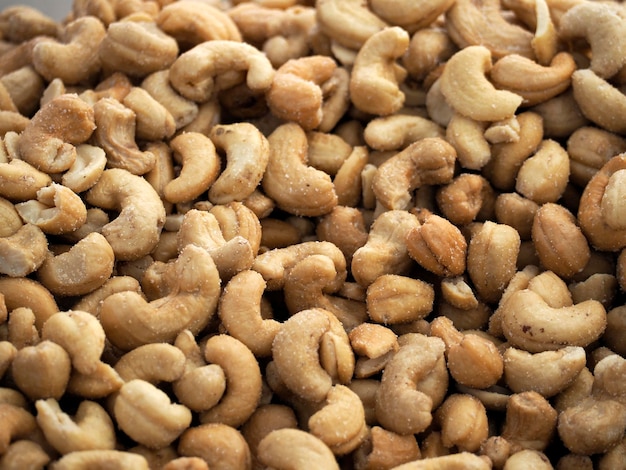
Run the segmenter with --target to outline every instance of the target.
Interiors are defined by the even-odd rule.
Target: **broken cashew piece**
[[[5,236],[0,238],[0,273],[16,278],[21,278],[30,274],[38,270],[45,260],[48,252],[48,240],[45,234],[36,224],[26,223],[11,235]]]
[[[512,117],[523,102],[523,97],[515,93],[505,90],[498,90],[489,80],[486,75],[492,68],[492,56],[489,49],[481,45],[477,45],[464,48],[455,53],[446,63],[440,79],[441,91],[446,100],[453,109],[463,115],[479,121],[499,121]]]

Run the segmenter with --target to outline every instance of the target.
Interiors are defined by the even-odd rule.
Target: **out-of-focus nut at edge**
[[[67,454],[55,461],[53,466],[54,470],[69,470],[79,468],[95,468],[113,466],[121,470],[149,470],[148,462],[144,456],[135,453],[117,450],[86,450],[84,451],[78,451]]]
[[[27,307],[31,309],[35,315],[35,325],[38,331],[41,331],[44,323],[53,315],[60,311],[53,294],[40,283],[27,277],[15,278],[5,277],[0,279],[0,292],[4,297],[4,302],[8,312],[20,307]]]
[[[36,431],[37,425],[35,418],[30,412],[23,408],[10,404],[0,403],[0,417],[5,425],[0,430],[0,455],[4,454],[12,441],[29,437]]]

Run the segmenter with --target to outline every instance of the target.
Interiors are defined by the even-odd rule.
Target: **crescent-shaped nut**
[[[177,346],[166,343],[153,343],[140,346],[123,354],[115,364],[114,369],[125,383],[137,379],[144,380],[156,385],[161,382],[173,382],[179,379],[183,375],[184,371],[186,358],[183,352]]]
[[[172,86],[184,97],[199,103],[208,101],[217,87],[220,75],[232,71],[245,72],[247,86],[254,91],[264,92],[270,87],[274,77],[275,71],[271,63],[263,53],[253,46],[238,41],[226,40],[213,40],[204,42],[179,55],[170,68],[169,77]]]
[[[144,456],[136,453],[117,450],[86,450],[80,451],[72,452],[61,457],[54,463],[56,470],[70,470],[80,468],[102,468],[113,467],[122,470],[149,470],[148,461]]]
[[[270,149],[268,140],[254,125],[245,122],[212,126],[209,136],[216,148],[226,151],[226,166],[210,187],[208,195],[211,202],[220,205],[227,204],[234,201],[242,201],[252,194],[261,182],[269,161]]]
[[[572,88],[575,101],[579,108],[581,113],[588,119],[600,127],[611,132],[622,134],[626,132],[626,126],[624,117],[626,116],[626,97],[621,91],[606,80],[599,76],[590,69],[578,69],[572,75]]]
[[[441,91],[446,100],[455,111],[466,116],[479,121],[499,121],[509,118],[515,114],[518,108],[523,102],[523,97],[510,91],[496,89],[494,85],[486,76],[492,68],[492,54],[487,47],[479,45],[465,47],[455,53],[446,63],[440,78]]]
[[[257,458],[263,465],[280,470],[292,469],[297,470],[303,470],[307,468],[323,468],[329,470],[340,470],[337,461],[331,449],[321,440],[310,433],[298,429],[282,428],[284,429],[273,430],[260,441],[257,448]],[[289,442],[290,446],[285,446],[285,442]]]
[[[158,141],[171,138],[176,130],[176,123],[174,117],[167,108],[149,93],[146,89],[139,87],[133,87],[122,100],[122,104],[135,113],[136,128],[135,129],[135,136],[138,141]]]
[[[179,455],[190,457],[200,457],[211,468],[237,469],[245,470],[252,467],[252,457],[250,447],[239,430],[225,424],[217,423],[209,423],[189,428],[181,435],[176,450]]]
[[[337,195],[329,174],[307,165],[307,155],[308,143],[306,133],[302,127],[295,123],[288,123],[279,126],[268,137],[270,149],[269,159],[262,182],[262,187],[266,195],[273,199],[278,207],[294,215],[307,216],[320,216],[330,212],[338,203]]]
[[[408,2],[403,0],[388,1],[384,0],[373,0],[369,2],[371,10],[383,20],[391,24],[401,26],[410,33],[417,31],[430,25],[441,15],[442,15],[454,4],[454,0],[424,0]]]
[[[16,278],[20,278],[29,275],[38,269],[43,263],[47,255],[48,247],[48,241],[44,232],[35,224],[26,223],[19,228],[16,232],[8,236],[0,237],[0,273]]]
[[[368,122],[363,131],[363,137],[368,146],[376,150],[384,151],[391,150],[400,150],[405,148],[412,143],[425,138],[444,137],[446,133],[442,126],[431,120],[422,116],[405,114],[395,114],[393,115],[375,118]]]
[[[27,277],[20,277],[16,278],[8,277],[2,277],[0,280],[0,293],[4,298],[4,303],[8,312],[20,307],[28,307],[35,315],[35,326],[39,332],[46,321],[53,315],[60,310],[53,295],[40,283]]]
[[[52,181],[50,175],[38,169],[32,165],[20,159],[13,159],[9,162],[0,162],[0,196],[13,201],[25,201],[35,199],[39,190],[49,185]]]
[[[399,86],[407,74],[406,70],[396,62],[407,50],[410,40],[408,33],[400,27],[389,27],[383,29],[370,37],[359,50],[355,59],[350,78],[350,97],[353,105],[362,112],[377,115],[389,115],[395,113],[404,105],[405,95]]]

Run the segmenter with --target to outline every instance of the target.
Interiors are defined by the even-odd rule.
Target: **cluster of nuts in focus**
[[[62,23],[24,5],[0,11],[0,469],[358,469],[619,469],[626,460],[626,12],[622,3],[585,0],[231,0],[76,0]]]

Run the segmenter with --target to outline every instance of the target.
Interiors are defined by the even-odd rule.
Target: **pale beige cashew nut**
[[[427,118],[418,115],[402,114],[392,114],[394,115],[374,118],[367,123],[363,131],[363,137],[368,146],[376,150],[386,151],[387,150],[400,150],[405,148],[414,142],[424,138],[445,137],[446,132],[442,126]]]
[[[626,152],[626,141],[622,136],[594,126],[583,126],[574,131],[568,138],[566,144],[566,148],[570,158],[570,180],[581,187],[584,187],[604,164],[615,155]]]
[[[134,291],[140,294],[141,290],[139,281],[131,276],[115,275],[111,275],[100,287],[89,293],[83,296],[73,304],[72,309],[86,311],[99,318],[100,305],[103,300],[110,295],[117,292],[128,291]]]
[[[198,4],[187,1],[168,3],[162,7],[155,19],[157,26],[168,35],[175,38],[181,49],[187,50],[203,42],[211,40],[225,40],[242,41],[242,35],[229,13],[217,7],[207,3]]]
[[[191,124],[200,115],[200,107],[195,102],[184,97],[177,92],[172,86],[169,81],[169,70],[154,72],[143,79],[140,85],[145,90],[158,102],[164,106],[169,113],[173,116],[176,129],[180,130]]]
[[[334,129],[341,120],[349,108],[350,102],[349,90],[350,74],[347,68],[343,67],[337,67],[329,80],[322,84],[322,91],[324,99],[322,106],[322,119],[317,128],[320,132],[329,132]]]
[[[28,275],[34,272],[41,267],[46,258],[48,250],[48,241],[46,235],[37,225],[29,223],[25,223],[13,233],[0,238],[0,273],[15,278],[20,278]]]
[[[6,403],[0,403],[0,417],[3,425],[0,429],[0,456],[5,453],[12,441],[30,437],[36,431],[37,425],[35,418],[29,411],[22,407]]]
[[[490,460],[470,452],[459,452],[448,455],[438,456],[413,461],[392,468],[392,470],[443,470],[490,470],[492,465]]]
[[[57,312],[45,322],[41,331],[41,339],[53,341],[63,347],[71,358],[73,368],[84,374],[90,374],[96,371],[101,362],[101,358],[105,345],[105,332],[97,318],[87,312],[75,310]]]
[[[288,311],[292,314],[311,308],[322,308],[334,314],[341,322],[347,332],[367,319],[366,305],[363,301],[342,297],[339,292],[332,290],[338,275],[334,262],[330,257],[319,254],[312,254],[299,261],[286,272],[283,289],[285,302]]]
[[[168,343],[152,343],[139,346],[136,348],[123,354],[115,364],[114,368],[122,380],[126,382],[137,379],[144,380],[156,385],[161,382],[173,382],[180,378],[183,374],[186,360],[184,353],[177,347]]]
[[[11,364],[11,376],[18,388],[23,393],[31,400],[52,398],[58,400],[65,394],[72,367],[70,357],[63,347],[49,340],[44,340],[33,346],[25,346],[18,350]]]
[[[516,53],[529,58],[534,58],[534,52],[532,47],[533,33],[520,25],[510,22],[503,16],[500,0],[486,0],[476,3],[471,0],[457,0],[445,13],[445,29],[458,47],[463,49],[477,45],[481,45],[487,48],[496,59],[511,53]]]
[[[179,55],[170,67],[169,78],[172,85],[182,96],[198,103],[207,102],[219,87],[220,76],[226,73],[241,72],[245,73],[245,82],[252,91],[264,92],[269,89],[273,80],[275,71],[272,65],[264,54],[253,46],[242,42],[230,40],[213,40],[202,43]]]
[[[514,453],[504,462],[503,470],[514,470],[527,468],[531,467],[537,470],[552,470],[554,469],[548,457],[542,452],[530,449],[524,449]]]
[[[8,311],[21,307],[26,307],[31,309],[35,315],[35,326],[39,332],[44,324],[52,315],[59,312],[59,308],[54,297],[41,283],[26,277],[14,278],[8,277],[4,277],[0,279],[0,292],[4,297],[4,302]]]
[[[240,341],[248,347],[256,357],[267,357],[271,355],[273,339],[281,327],[281,323],[271,318],[264,318],[262,314],[261,305],[266,283],[261,274],[251,270],[245,270],[232,277],[224,287],[218,306],[218,315],[224,327],[229,334]]]
[[[225,470],[229,469],[236,470],[245,470],[251,468],[252,462],[252,455],[251,450],[240,431],[230,426],[219,423],[209,423],[189,428],[181,435],[176,449],[179,455],[199,457],[207,463],[210,469]]]
[[[324,405],[309,418],[307,425],[309,432],[321,440],[332,450],[335,455],[345,455],[354,450],[364,441],[368,432],[365,419],[364,407],[360,397],[347,386],[338,384],[329,391]]]
[[[441,428],[442,444],[448,448],[455,448],[462,452],[477,452],[489,435],[487,411],[484,405],[475,397],[469,394],[453,393],[445,399],[434,415],[434,420]]]
[[[242,201],[252,194],[261,182],[269,161],[270,151],[268,139],[253,125],[245,122],[213,126],[208,136],[217,148],[226,151],[226,166],[209,188],[208,197],[213,204],[227,204],[234,201]]]
[[[103,71],[110,71],[121,72],[133,77],[144,77],[157,71],[168,69],[175,61],[179,53],[179,48],[175,39],[160,29],[154,21],[148,21],[147,18],[138,17],[136,21],[129,19],[122,19],[109,24],[107,28],[107,33],[100,43],[98,51]]]
[[[97,402],[86,400],[81,401],[74,416],[70,415],[63,411],[59,403],[55,398],[36,400],[35,405],[37,411],[36,418],[37,422],[49,444],[62,455],[77,451],[88,450],[114,450],[116,443],[115,427],[111,418],[105,409]]]
[[[473,170],[479,170],[487,164],[491,158],[491,151],[490,144],[485,137],[484,133],[488,123],[481,121],[474,120],[459,113],[455,112],[449,121],[445,131],[446,140],[454,147],[457,153],[457,160],[462,168]]]
[[[199,417],[201,423],[219,423],[231,426],[236,428],[242,425],[252,414],[260,402],[262,390],[262,377],[260,367],[255,356],[245,344],[233,337],[225,334],[211,336],[204,346],[204,359],[209,363],[218,365],[223,369],[226,379],[227,387],[219,402],[213,407],[202,412]]]
[[[223,235],[218,220],[211,212],[191,208],[185,215],[180,228],[177,233],[177,245],[179,251],[190,245],[202,248],[211,256],[221,278],[225,281],[231,278],[238,273],[251,267],[255,256],[252,246],[248,240],[241,235],[237,235],[227,241]]]
[[[558,95],[568,89],[571,83],[571,77],[577,66],[574,58],[569,52],[560,52],[553,58],[548,66],[543,66],[526,57],[512,53],[497,60],[489,72],[489,79],[496,88],[513,92],[523,98],[522,106],[533,106],[546,101]],[[522,76],[527,78],[521,81]]]
[[[45,83],[43,79],[35,70],[31,64],[27,65],[7,74],[0,78],[0,83],[7,91],[9,96],[20,113],[25,116],[32,116],[40,108],[39,99],[45,89]]]
[[[608,81],[600,77],[590,69],[578,69],[572,75],[572,89],[575,102],[578,106],[583,116],[605,130],[621,134],[626,133],[626,128],[623,118],[626,114],[626,96],[617,88]]]
[[[314,402],[320,402],[325,399],[332,387],[335,380],[329,371],[323,366],[341,368],[336,371],[342,374],[338,377],[340,383],[348,383],[352,375],[354,364],[354,357],[351,351],[348,338],[339,321],[330,313],[322,309],[315,308],[301,311],[293,315],[283,323],[282,327],[276,335],[272,347],[273,357],[277,372],[287,388],[298,396]],[[335,365],[325,360],[324,355],[325,349],[329,351],[327,356],[336,355]],[[336,353],[331,353],[329,348],[324,348],[321,344],[325,341],[330,341],[330,348],[335,349]]]
[[[35,328],[35,315],[31,308],[25,307],[19,307],[10,311],[10,317],[6,325],[6,337],[16,349],[20,350],[27,346],[36,345],[41,342],[39,331]]]
[[[366,244],[355,251],[351,263],[351,271],[355,279],[362,287],[366,288],[380,276],[386,274],[406,275],[414,262],[410,256],[405,241],[408,233],[420,225],[417,217],[405,210],[391,210],[382,213],[375,219],[370,229]]]
[[[439,16],[444,14],[455,2],[451,0],[439,0],[434,2],[425,0],[409,3],[402,1],[385,2],[384,0],[374,0],[369,2],[371,10],[383,20],[391,24],[400,26],[411,33],[431,25]]]
[[[188,329],[196,334],[206,326],[213,315],[217,306],[220,287],[220,281],[217,269],[209,253],[197,246],[189,245],[182,250],[178,258],[167,264],[164,274],[164,280],[169,290],[168,295],[149,302],[136,292],[130,291],[115,293],[104,299],[100,308],[100,320],[109,340],[120,349],[129,350],[141,345],[156,342],[172,342],[181,330]]]
[[[96,127],[93,108],[74,94],[63,94],[47,103],[37,111],[19,137],[17,148],[20,158],[46,173],[56,173],[64,171],[70,168],[76,157],[75,145],[85,143],[92,135]]]
[[[88,144],[81,144],[76,146],[76,158],[68,170],[64,172],[61,178],[61,184],[78,194],[86,191],[92,187],[98,180],[105,168],[107,163],[106,152],[100,147]]]
[[[577,217],[578,223],[591,246],[599,250],[608,251],[617,251],[626,246],[626,229],[623,224],[620,196],[623,190],[618,185],[623,179],[626,167],[626,154],[618,154],[612,158],[594,175],[585,188],[581,197]]]
[[[265,94],[267,104],[272,114],[282,120],[296,122],[306,131],[318,128],[323,119],[323,105],[324,99],[322,86],[332,78],[337,66],[332,58],[320,55],[313,55],[289,60],[277,69],[270,87]],[[295,101],[298,105],[294,106]]]
[[[162,448],[169,445],[181,435],[191,424],[192,416],[191,411],[185,406],[171,402],[167,394],[155,386],[144,380],[135,379],[123,384],[114,398],[113,407],[113,416],[117,426],[135,441],[149,448]]]
[[[406,51],[410,41],[409,34],[402,28],[396,26],[385,28],[368,38],[358,52],[353,65],[350,80],[350,96],[352,104],[359,110],[365,113],[382,116],[393,114],[403,107],[406,96],[398,85],[406,79],[407,72],[397,61]]]
[[[149,470],[148,462],[144,456],[135,453],[118,450],[88,450],[72,452],[63,456],[50,465],[53,470],[85,470],[89,469],[98,470],[105,470],[108,468],[114,467],[120,470]]]
[[[56,41],[44,41],[35,45],[32,52],[32,62],[35,69],[40,74],[48,81],[58,77],[67,86],[89,82],[93,78],[99,73],[101,65],[98,49],[106,34],[106,29],[103,23],[97,18],[89,16],[76,19],[66,24],[62,29]]]
[[[102,98],[95,103],[93,107],[96,126],[93,138],[94,143],[105,150],[107,157],[107,167],[112,168],[124,169],[135,175],[143,175],[152,169],[157,161],[153,153],[140,150],[136,141],[136,113],[114,98]]]
[[[512,347],[507,347],[503,354],[504,364],[504,379],[508,387],[515,393],[534,390],[547,398],[554,396],[569,386],[586,365],[586,354],[583,348],[579,346],[567,346],[554,351],[546,351],[534,354]]]
[[[505,422],[501,432],[501,437],[505,438],[511,445],[513,449],[528,449],[542,451],[546,449],[554,437],[556,429],[558,414],[549,401],[538,393],[533,391],[527,391],[510,395],[506,405],[506,411]]]
[[[467,117],[480,121],[499,121],[509,118],[514,115],[523,102],[523,98],[518,94],[502,89],[497,89],[487,77],[492,68],[492,54],[488,48],[482,45],[472,45],[458,51],[447,61],[440,78],[441,91],[449,105],[457,112]]]
[[[312,467],[333,470],[338,470],[339,466],[333,452],[323,441],[312,434],[298,429],[283,428],[270,432],[259,442],[257,450],[257,458],[263,465],[282,470],[301,470]],[[285,442],[289,442],[290,446],[285,446]]]
[[[261,183],[264,193],[275,201],[276,205],[290,214],[305,216],[320,216],[330,212],[338,204],[337,195],[330,177],[327,173],[316,169],[307,164],[307,153],[308,145],[306,133],[302,127],[295,123],[287,123],[279,126],[267,137],[270,148],[269,160]]]
[[[165,208],[159,196],[152,186],[140,176],[134,175],[126,170],[113,168],[104,171],[98,181],[85,195],[85,201],[104,210],[119,210],[118,215],[100,230],[112,247],[117,259],[122,260],[136,260],[151,252],[157,245],[161,230],[165,222]]]
[[[417,335],[414,339],[401,346],[388,363],[383,371],[380,385],[376,393],[376,418],[382,427],[402,435],[421,433],[432,423],[432,411],[444,398],[431,396],[419,386],[422,381],[437,380],[442,379],[441,387],[447,390],[447,372],[443,377],[437,364],[442,363],[445,370],[444,350],[445,346],[440,338]]]
[[[372,12],[368,6],[357,0],[342,1],[338,0],[323,0],[315,3],[318,25],[321,31],[343,47],[353,50],[359,50],[370,37],[389,25]]]
[[[31,440],[24,439],[15,441],[9,446],[4,454],[0,458],[0,466],[9,470],[24,468],[43,468],[50,463],[51,459],[50,455],[43,449],[41,445],[36,442]]]
[[[44,261],[37,272],[37,278],[52,293],[59,296],[79,296],[91,292],[100,287],[110,278],[113,273],[115,258],[114,252],[105,237],[96,232],[92,232],[72,246],[66,252],[55,255],[51,253]]]
[[[426,282],[421,280],[402,275],[382,273],[367,286],[366,297],[367,314],[372,321],[382,324],[389,325],[408,323],[422,319],[432,312],[435,298],[435,292],[433,286]]]
[[[141,87],[133,87],[127,95],[123,98],[122,104],[133,111],[135,114],[136,126],[135,133],[137,140],[150,141],[157,141],[171,138],[176,130],[176,123],[173,115],[169,112],[165,106],[158,101],[145,89]]]
[[[215,146],[209,137],[203,134],[194,132],[185,132],[174,137],[169,144],[174,158],[181,166],[178,176],[166,184],[163,190],[163,195],[168,202],[175,203],[189,202],[208,190],[220,173],[220,159],[217,153]]]
[[[468,279],[463,276],[457,276],[443,279],[440,285],[442,298],[445,302],[457,308],[464,310],[470,310],[479,306],[479,302],[475,295],[472,288],[468,282]]]
[[[569,180],[570,168],[568,152],[556,141],[551,139],[544,139],[533,155],[524,161],[518,171],[515,188],[517,192],[538,204],[553,203],[559,200],[565,191]]]
[[[504,370],[504,362],[501,354],[494,342],[472,332],[461,332],[455,327],[450,319],[444,316],[440,316],[431,321],[431,335],[441,338],[446,346],[446,356],[448,368],[452,377],[460,384],[471,388],[486,389],[496,384],[502,377]]]
[[[617,74],[626,62],[626,21],[609,5],[584,2],[567,10],[560,19],[558,29],[559,37],[565,41],[573,41],[582,37],[588,43],[591,50],[589,68],[599,77],[607,79]]]

